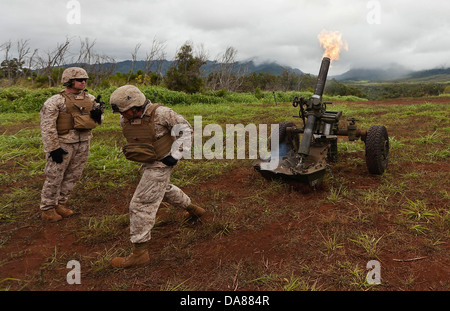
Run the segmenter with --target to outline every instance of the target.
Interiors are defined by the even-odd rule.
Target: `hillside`
[[[385,69],[376,69],[358,68],[352,69],[340,75],[334,76],[329,76],[329,79],[336,79],[336,80],[349,83],[354,82],[392,82],[437,83],[450,82],[450,68],[440,68],[417,71],[412,71],[400,65],[392,65]],[[267,62],[257,63],[252,60],[249,61],[236,63],[236,68],[240,66],[242,72],[249,74],[261,72],[276,75],[281,75],[286,70],[291,73],[300,75],[307,74],[299,69],[281,65],[275,62]],[[174,62],[172,61],[164,60],[161,62],[155,62],[151,67],[151,71],[158,71],[158,66],[160,66],[163,76]],[[132,61],[129,60],[116,63],[116,72],[127,73],[132,67]],[[203,74],[206,75],[214,71],[214,67],[218,65],[217,62],[207,61],[202,68]],[[136,61],[135,66],[135,71],[139,70],[144,70],[145,66],[145,61]],[[313,77],[317,74],[312,73]]]
[[[432,83],[437,83],[450,82],[450,68],[436,68],[438,69],[433,69],[414,72],[409,75],[406,79],[407,81],[412,82],[420,82],[424,83],[428,82]]]
[[[340,75],[335,76],[331,77],[337,80],[342,81],[368,81],[372,82],[391,81],[403,78],[412,73],[411,71],[399,66],[398,66],[387,69],[374,69],[360,68],[352,69]]]
[[[281,75],[283,71],[287,70],[292,73],[303,74],[301,70],[287,66],[280,65],[275,62],[256,63],[252,60],[244,62],[237,62],[236,67],[240,66],[248,74],[257,73],[261,72],[276,75]],[[164,76],[170,67],[174,61],[163,60],[161,61],[155,61],[150,68],[150,71],[158,71],[159,67],[161,72]],[[132,68],[132,60],[127,60],[125,61],[118,62],[115,64],[116,68],[116,72],[124,73],[128,73]],[[206,75],[214,71],[214,67],[218,65],[217,62],[208,61],[202,67],[203,74]],[[136,61],[134,71],[140,70],[144,71],[145,67],[145,61]],[[114,65],[110,63],[103,64],[109,66]]]
[[[450,82],[450,68],[439,68],[416,71],[412,71],[400,66],[393,66],[387,69],[370,69],[360,68],[352,69],[340,75],[330,77],[342,82],[348,83],[375,82],[391,82],[414,83],[446,83]]]

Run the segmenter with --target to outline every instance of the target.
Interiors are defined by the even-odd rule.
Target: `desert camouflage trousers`
[[[53,161],[51,157],[49,157],[49,153],[46,154],[47,162],[44,171],[46,178],[41,193],[41,198],[40,209],[43,210],[54,208],[58,205],[64,205],[67,201],[75,185],[80,179],[89,155],[90,141],[83,141],[78,143],[72,143],[68,144],[64,143],[60,143],[61,148],[68,152],[68,154],[63,155],[63,162],[59,164]]]
[[[144,165],[142,176],[131,201],[129,206],[130,218],[130,241],[133,243],[141,243],[150,240],[151,236],[151,230],[154,226],[158,209],[162,201],[166,202],[177,208],[184,209],[190,205],[191,201],[189,197],[179,188],[170,183],[170,177],[173,167],[145,167]]]

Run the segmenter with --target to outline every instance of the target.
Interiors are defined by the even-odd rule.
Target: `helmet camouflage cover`
[[[126,85],[116,89],[110,96],[110,102],[113,112],[123,112],[133,107],[139,107],[144,105],[146,101],[146,97],[136,86],[130,85]]]
[[[88,79],[88,73],[83,68],[77,67],[70,67],[66,69],[65,69],[62,75],[61,83],[63,84],[68,82],[73,79],[79,79],[83,78]]]

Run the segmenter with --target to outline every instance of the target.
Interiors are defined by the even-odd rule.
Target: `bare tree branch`
[[[132,66],[130,74],[128,75],[127,82],[128,83],[130,79],[132,74],[134,73],[135,67],[136,62],[137,54],[141,46],[141,43],[139,43],[135,45],[134,52],[130,55],[132,55]]]
[[[55,80],[52,76],[52,69],[57,66],[62,66],[65,62],[65,55],[67,51],[70,44],[70,41],[66,38],[65,43],[57,44],[56,48],[52,51],[47,51],[44,57],[39,56],[38,58],[41,68],[41,74],[47,75],[48,79],[49,87],[55,86],[58,82],[60,77],[59,72]]]
[[[146,56],[144,64],[144,74],[148,75],[151,71],[152,66],[156,60],[160,59],[161,54],[164,54],[164,50],[166,46],[164,42],[160,42],[155,37],[152,42],[152,45],[150,50],[151,51],[146,53]]]
[[[235,91],[239,89],[243,82],[243,77],[247,74],[248,70],[248,66],[244,66],[236,61],[237,50],[231,46],[226,49],[224,53],[218,56],[214,62],[213,66],[212,71],[209,77],[208,86],[214,90],[222,89],[224,88],[230,91]]]
[[[9,57],[9,53],[12,45],[10,40],[1,45],[1,49],[5,51],[4,63],[5,62],[6,62],[7,68],[7,76],[9,83],[11,80],[11,69],[9,65],[8,65],[10,60]]]

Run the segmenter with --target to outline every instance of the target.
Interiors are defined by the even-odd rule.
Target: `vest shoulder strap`
[[[149,126],[150,124],[150,129],[153,141],[156,141],[156,134],[154,122],[155,112],[157,108],[161,106],[160,104],[153,104],[149,109],[147,113],[145,114],[150,117],[150,121]]]
[[[162,105],[158,104],[152,104],[152,105],[146,113],[146,115],[147,115],[153,118],[155,110]]]

